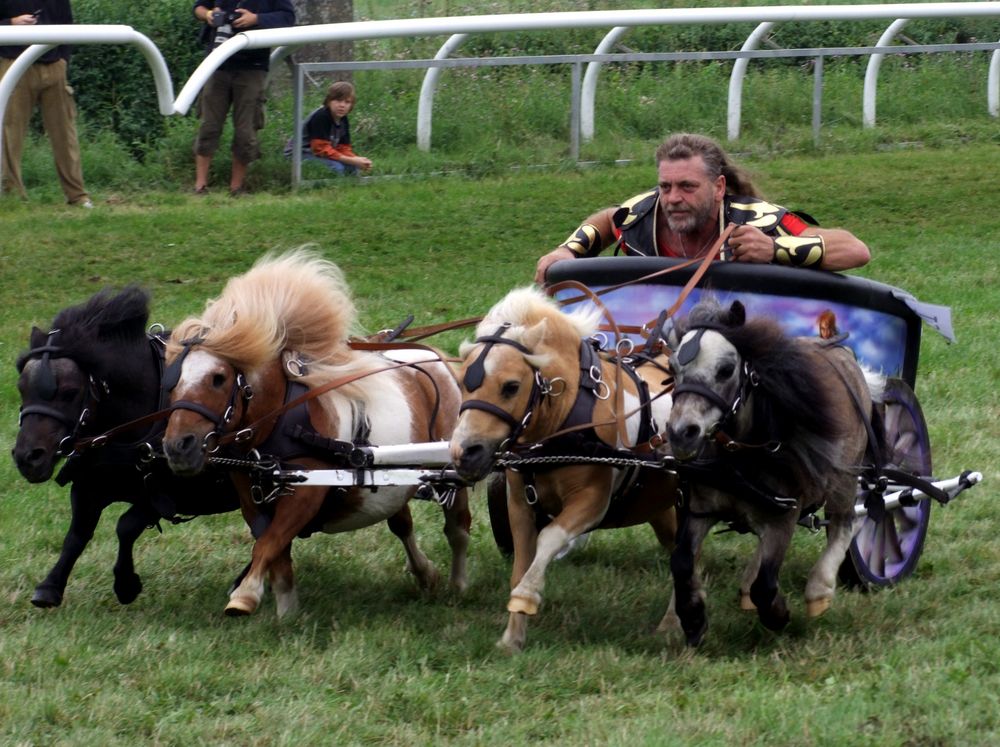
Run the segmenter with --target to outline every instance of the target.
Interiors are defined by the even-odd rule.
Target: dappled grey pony
[[[675,584],[676,606],[688,644],[699,645],[707,628],[704,595],[694,561],[711,526],[722,521],[759,536],[758,549],[741,582],[742,606],[757,611],[764,626],[779,631],[789,622],[789,612],[778,586],[778,574],[797,522],[823,507],[827,523],[827,545],[809,575],[805,591],[808,616],[821,615],[832,602],[837,572],[852,539],[857,480],[872,440],[874,449],[880,449],[881,420],[873,410],[873,391],[878,391],[878,380],[868,383],[852,352],[835,341],[787,336],[776,321],[764,317],[747,320],[743,305],[736,301],[727,309],[710,300],[697,305],[678,326],[671,366],[675,379],[674,402],[669,421],[669,440],[674,456],[683,463],[690,487],[671,564]],[[877,462],[876,451],[870,451],[871,461]]]

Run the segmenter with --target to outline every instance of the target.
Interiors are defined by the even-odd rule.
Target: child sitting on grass
[[[354,153],[351,143],[348,115],[355,105],[356,99],[354,86],[350,82],[340,81],[332,84],[328,90],[322,106],[311,113],[303,126],[302,159],[319,161],[336,174],[355,175],[359,170],[368,172],[372,166],[371,160]],[[291,156],[291,141],[286,148],[286,156]]]

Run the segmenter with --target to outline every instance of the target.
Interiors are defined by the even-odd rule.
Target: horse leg
[[[114,591],[120,603],[128,604],[134,601],[142,590],[141,580],[134,568],[133,550],[136,541],[146,528],[156,523],[159,517],[145,505],[133,504],[119,519],[116,529],[119,545],[116,561],[113,569],[114,577]]]
[[[671,557],[670,565],[674,584],[673,596],[677,614],[688,645],[694,647],[700,645],[708,626],[704,593],[700,576],[697,569],[697,561],[702,543],[715,522],[709,517],[696,517],[689,514],[682,521],[677,538],[677,545]]]
[[[275,557],[269,568],[269,580],[276,599],[277,617],[280,619],[298,612],[299,603],[297,591],[294,581],[294,574],[291,555],[291,544]]]
[[[756,606],[752,600],[750,590],[753,583],[759,573],[761,557],[762,544],[759,542],[750,561],[745,568],[742,575],[739,590],[739,604],[742,611],[752,612],[757,610]]]
[[[669,509],[657,513],[650,519],[649,523],[653,529],[659,543],[671,554],[675,548],[677,535],[677,517],[675,508],[671,507]],[[680,628],[680,621],[676,613],[676,596],[672,590],[667,611],[655,629],[655,633],[664,633]]]
[[[251,563],[238,585],[231,593],[224,613],[230,616],[250,615],[257,610],[264,593],[264,578],[269,575],[270,568],[276,561],[280,564],[283,553],[287,554],[288,583],[292,584],[290,574],[291,569],[290,544],[294,538],[322,506],[326,493],[326,487],[297,487],[292,494],[282,496],[275,502],[274,515],[271,521],[256,540],[253,547]],[[248,492],[241,490],[241,504],[252,503]],[[244,518],[256,516],[256,511],[244,508]]]
[[[516,473],[508,471],[506,480],[507,492],[507,507],[513,545],[513,559],[510,586],[512,590],[518,585],[534,558],[538,534],[535,509],[524,500],[523,483],[522,478]],[[526,642],[528,615],[520,611],[509,611],[507,625],[496,647],[507,653],[516,654],[522,651]]]
[[[59,558],[41,583],[36,586],[31,601],[34,606],[41,608],[57,607],[61,604],[68,579],[76,562],[92,538],[102,512],[106,504],[95,502],[92,497],[84,494],[74,486],[71,490],[71,516],[70,525],[65,536]]]
[[[807,616],[816,617],[824,613],[830,606],[835,591],[837,572],[847,553],[853,534],[854,517],[853,513],[835,512],[827,511],[826,517],[829,521],[827,529],[827,543],[822,554],[811,570],[806,586],[805,596],[807,604]]]
[[[457,592],[464,592],[468,585],[467,574],[467,557],[471,526],[471,515],[468,505],[468,491],[465,487],[457,490],[451,505],[444,509],[445,524],[444,532],[452,552],[451,572],[449,582],[452,589]]]
[[[770,525],[761,531],[759,552],[760,564],[757,575],[750,587],[750,598],[757,609],[760,622],[770,630],[779,631],[789,623],[790,615],[783,595],[779,589],[778,576],[795,527],[794,516],[787,522]]]
[[[426,590],[433,589],[437,584],[439,576],[437,571],[431,562],[418,547],[413,530],[412,515],[408,505],[404,505],[402,509],[387,520],[389,528],[402,542],[407,557],[406,570],[415,576],[420,587]]]

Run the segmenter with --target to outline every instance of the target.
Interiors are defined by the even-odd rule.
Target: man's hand
[[[566,259],[574,259],[577,255],[565,247],[557,247],[557,248],[541,257],[537,263],[534,281],[537,285],[541,286],[545,284],[545,275],[549,267],[556,262]]]
[[[733,261],[752,263],[771,263],[774,258],[774,243],[772,238],[764,234],[760,229],[747,225],[738,225],[732,232],[728,240],[728,245],[732,253]]]
[[[24,14],[11,18],[10,25],[35,25],[37,22],[37,17],[33,14]]]
[[[232,24],[235,29],[242,30],[248,29],[256,26],[258,22],[258,15],[249,10],[244,8],[237,8],[234,12],[240,15]]]

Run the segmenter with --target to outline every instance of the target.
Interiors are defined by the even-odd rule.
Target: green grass
[[[751,544],[747,537],[713,535],[705,546],[711,627],[704,648],[690,653],[676,639],[651,636],[669,597],[668,563],[647,527],[596,534],[587,548],[551,568],[542,612],[530,625],[526,653],[511,660],[492,648],[503,627],[509,568],[492,543],[483,497],[476,494],[468,594],[421,594],[404,574],[402,548],[384,527],[299,541],[294,549],[303,613],[277,622],[271,596],[251,619],[224,619],[225,589],[249,556],[247,533],[236,513],[148,533],[137,544],[137,566],[146,588],[135,604],[122,608],[111,593],[117,508],[111,509],[70,580],[63,608],[44,611],[30,606],[31,593],[57,555],[68,517],[66,493],[54,484],[28,486],[5,457],[0,464],[0,742],[13,745],[380,744],[981,745],[1000,740],[1000,676],[995,645],[1000,616],[1000,555],[996,524],[1000,359],[995,342],[1000,239],[995,145],[972,145],[809,157],[747,147],[743,158],[771,198],[851,229],[870,244],[875,259],[858,274],[905,288],[921,299],[953,307],[958,343],[950,346],[930,331],[924,337],[917,389],[931,430],[936,472],[946,475],[979,468],[987,480],[950,507],[933,511],[927,545],[914,577],[894,589],[865,593],[841,589],[828,615],[807,623],[800,591],[822,540],[805,532],[797,535],[781,576],[794,616],[786,632],[774,636],[734,608],[736,582]],[[536,257],[559,242],[588,212],[648,188],[655,177],[650,164],[627,167],[344,183],[298,193],[194,199],[177,191],[124,191],[89,213],[61,206],[57,195],[34,194],[31,204],[3,198],[4,229],[0,249],[0,452],[8,453],[18,426],[14,360],[33,325],[46,326],[56,311],[106,286],[139,281],[154,294],[153,320],[169,325],[194,312],[265,251],[312,243],[344,268],[369,331],[392,325],[411,312],[419,325],[481,314],[512,288],[530,282]],[[414,515],[421,544],[440,568],[448,557],[438,509],[419,503]],[[441,342],[453,350],[463,334],[452,333]]]

